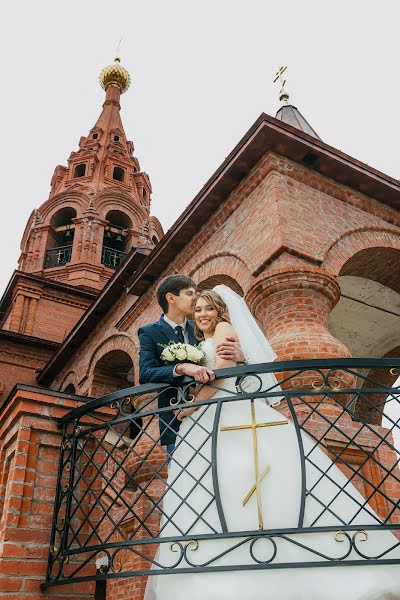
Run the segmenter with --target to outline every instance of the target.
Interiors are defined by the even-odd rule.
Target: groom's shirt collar
[[[187,329],[187,322],[188,322],[187,318],[185,318],[184,322],[180,324],[183,330],[183,334],[185,342],[185,343],[189,343],[189,341]],[[163,315],[163,318],[170,327],[172,327],[175,331],[178,324],[169,319],[166,315]]]

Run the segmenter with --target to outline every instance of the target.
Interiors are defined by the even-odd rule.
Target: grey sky
[[[86,135],[99,115],[104,94],[98,83],[99,70],[113,61],[118,40],[123,36],[121,57],[133,80],[130,90],[122,97],[122,115],[128,138],[133,140],[141,167],[149,173],[153,187],[152,211],[167,230],[262,111],[274,115],[279,106],[277,85],[272,82],[278,64],[287,64],[287,88],[295,105],[300,109],[324,141],[393,176],[400,177],[398,98],[399,87],[398,48],[399,5],[397,1],[340,0],[330,1],[208,0],[133,0],[106,2],[99,0],[71,0],[67,2],[15,0],[3,7],[0,37],[2,72],[1,118],[2,124],[1,166],[3,218],[0,239],[0,287],[2,291],[16,265],[20,241],[29,213],[47,199],[51,177],[56,164],[65,164],[71,151],[76,149],[81,135]]]

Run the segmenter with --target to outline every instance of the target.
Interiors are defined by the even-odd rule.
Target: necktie
[[[182,326],[177,326],[175,329],[175,331],[177,335],[179,342],[184,343],[184,339],[183,330]]]

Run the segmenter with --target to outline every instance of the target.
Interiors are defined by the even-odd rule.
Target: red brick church
[[[393,385],[398,376],[396,359],[400,358],[400,182],[330,146],[322,140],[281,88],[282,105],[275,117],[262,113],[165,235],[158,219],[150,214],[152,188],[149,176],[141,170],[132,142],[127,140],[120,114],[120,96],[129,88],[130,76],[118,60],[102,71],[100,80],[106,95],[99,119],[69,157],[67,166],[55,167],[48,199],[33,210],[22,235],[20,261],[1,299],[0,352],[0,589],[3,599],[143,598],[144,576],[103,581],[85,580],[58,587],[40,588],[45,581],[50,547],[61,437],[58,420],[90,399],[138,385],[138,327],[158,319],[161,314],[154,295],[158,279],[173,273],[188,273],[203,290],[223,282],[243,296],[281,361],[329,359],[388,359],[364,371],[374,383],[363,384],[374,389],[376,406],[357,400],[354,414],[383,436],[382,417],[386,395],[381,391]],[[399,495],[399,485],[386,481],[385,496],[371,495],[375,510],[400,523],[399,510],[391,510],[390,499]],[[347,447],[342,457],[343,470],[361,463],[358,449]],[[392,473],[396,453],[382,447],[381,464]],[[372,464],[363,464],[363,477],[375,483],[383,479]],[[314,375],[294,376],[288,387],[313,386]],[[325,436],[329,451],[335,452],[342,442],[339,433],[331,431]],[[346,389],[356,384],[350,370],[342,369],[342,384]],[[376,444],[372,434],[365,434],[364,446]],[[345,421],[343,431],[353,431],[356,421]],[[112,506],[113,494],[108,492],[107,500]],[[327,414],[335,410],[327,401]]]

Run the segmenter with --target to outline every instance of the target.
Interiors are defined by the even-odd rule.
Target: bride
[[[160,545],[154,560],[154,569],[198,567],[197,572],[149,576],[145,600],[284,600],[367,600],[400,599],[400,577],[398,565],[291,568],[264,568],[265,564],[277,553],[271,564],[321,561],[326,555],[344,562],[361,558],[352,550],[343,560],[346,535],[339,531],[344,523],[352,523],[354,530],[381,522],[362,496],[325,454],[302,432],[302,442],[307,459],[306,472],[306,487],[314,492],[306,497],[303,527],[335,526],[338,531],[307,533],[266,538],[265,532],[298,527],[302,490],[301,464],[298,439],[294,425],[264,399],[229,401],[237,391],[235,378],[230,378],[202,388],[192,406],[182,410],[178,417],[182,421],[169,471],[160,527]],[[206,357],[206,365],[214,370],[237,365],[216,356],[215,347],[228,337],[238,337],[249,364],[272,362],[276,356],[243,300],[228,287],[218,286],[213,290],[199,293],[194,308],[195,331]],[[368,530],[368,534],[360,534],[366,556],[378,556],[392,547],[386,558],[399,559],[400,543],[389,531]],[[280,392],[277,381],[271,373],[260,376],[262,390]],[[218,402],[195,405],[210,398]],[[260,529],[260,538],[252,542]],[[280,404],[279,394],[273,405]],[[207,567],[215,571],[200,572]],[[185,535],[186,541],[178,540]]]

